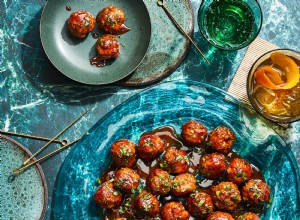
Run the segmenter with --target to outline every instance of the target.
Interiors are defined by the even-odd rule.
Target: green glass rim
[[[242,44],[238,47],[229,48],[225,48],[215,44],[213,41],[210,41],[206,38],[204,30],[200,27],[202,26],[199,17],[200,12],[205,2],[205,0],[202,0],[202,1],[199,7],[197,16],[199,31],[200,29],[201,34],[206,41],[211,45],[217,48],[227,51],[233,51],[241,49],[248,46],[249,45],[254,41],[260,32],[262,26],[263,20],[263,15],[261,7],[257,0],[254,0],[259,9],[260,21],[260,23],[257,29],[256,34],[254,34],[250,40],[243,44]]]

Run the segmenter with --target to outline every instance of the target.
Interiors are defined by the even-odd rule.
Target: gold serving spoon
[[[185,31],[183,28],[178,22],[175,18],[170,12],[164,4],[164,0],[158,0],[157,2],[158,6],[162,7],[166,13],[172,20],[180,30],[189,40],[195,47],[197,50],[209,65],[211,65],[211,63],[209,61],[198,47],[193,40]]]

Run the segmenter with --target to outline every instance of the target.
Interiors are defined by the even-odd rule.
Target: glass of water
[[[262,22],[262,13],[261,8],[257,0],[203,0],[198,11],[198,20],[200,31],[206,40],[215,47],[226,50],[237,50],[247,46],[256,38],[261,28]]]

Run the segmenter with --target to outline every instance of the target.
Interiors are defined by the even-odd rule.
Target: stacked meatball
[[[269,201],[270,189],[266,183],[258,179],[252,179],[252,169],[250,164],[241,158],[227,159],[235,140],[235,135],[229,128],[222,126],[216,128],[208,134],[207,128],[200,122],[196,121],[190,121],[182,125],[182,131],[181,135],[183,142],[191,151],[197,147],[203,146],[207,143],[209,153],[202,155],[199,162],[198,169],[200,178],[205,178],[214,182],[209,190],[198,187],[196,178],[193,174],[189,173],[190,161],[189,156],[189,150],[179,149],[173,146],[168,146],[160,136],[146,134],[141,136],[137,145],[130,141],[125,139],[119,140],[112,144],[111,149],[111,153],[114,163],[120,168],[114,173],[114,178],[100,185],[94,197],[95,201],[100,207],[110,209],[118,206],[129,195],[133,200],[132,204],[135,216],[143,218],[154,218],[159,216],[164,220],[182,220],[189,219],[191,216],[197,219],[220,220],[233,219],[232,213],[238,206],[242,202],[252,205],[263,204]],[[146,179],[146,189],[141,188],[139,171],[135,170],[136,164],[139,159],[146,164],[150,164],[156,159],[158,165],[150,169],[149,173]],[[256,213],[247,212],[237,218],[240,219],[260,219]],[[172,200],[163,199],[171,195]]]
[[[123,10],[112,5],[110,5],[99,12],[96,18],[90,13],[86,11],[79,11],[73,12],[70,16],[68,20],[68,29],[70,34],[76,38],[82,39],[86,37],[94,28],[96,23],[100,29],[101,29],[108,33],[103,35],[97,39],[96,46],[99,58],[103,60],[107,60],[113,58],[117,58],[120,53],[120,46],[118,41],[116,35],[121,35],[131,30],[125,25],[125,21],[126,17]]]

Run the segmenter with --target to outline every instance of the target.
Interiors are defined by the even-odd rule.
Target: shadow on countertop
[[[115,94],[117,94],[120,89],[124,89],[124,87],[117,86],[112,84],[108,85],[95,86],[82,84],[74,81],[65,76],[57,70],[49,60],[44,51],[43,48],[40,37],[40,21],[42,10],[35,14],[28,27],[21,41],[21,64],[24,71],[29,82],[43,94],[52,99],[54,99],[58,102],[70,105],[86,104],[90,104],[104,100]],[[129,90],[137,89],[128,87]]]

